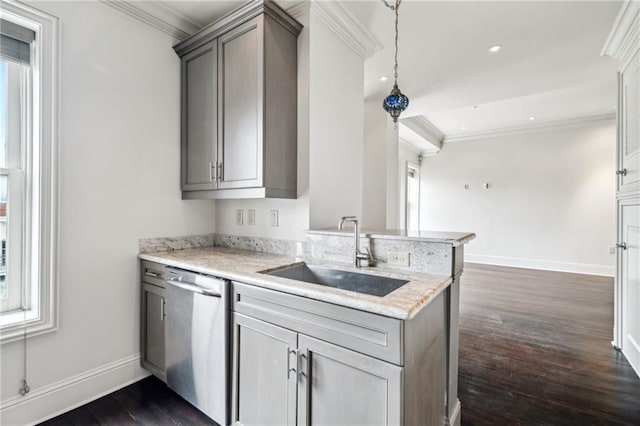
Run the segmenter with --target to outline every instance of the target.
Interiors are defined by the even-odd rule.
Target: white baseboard
[[[456,404],[455,404],[453,412],[450,417],[448,423],[451,426],[461,426],[461,405],[459,399],[456,399]]]
[[[615,266],[575,263],[554,261],[531,259],[515,258],[499,256],[483,255],[464,253],[465,262],[503,266],[565,272],[593,275],[608,276],[612,277],[615,276]]]
[[[140,355],[132,355],[102,366],[40,388],[34,389],[24,397],[17,395],[0,402],[0,424],[7,426],[18,425],[33,425],[51,418],[78,407],[146,377],[150,374],[140,366]]]

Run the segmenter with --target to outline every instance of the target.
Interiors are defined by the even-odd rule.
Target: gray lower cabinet
[[[240,314],[235,313],[233,317],[234,338],[233,357],[232,400],[233,423],[237,425],[398,425],[402,423],[402,380],[403,368],[311,337]]]
[[[253,0],[201,30],[174,47],[181,60],[182,125],[181,136],[181,176],[182,198],[187,199],[250,198],[297,198],[297,37],[303,27],[272,1]]]
[[[298,425],[400,425],[402,421],[402,380],[403,368],[326,342],[303,335],[299,335],[298,348],[301,362],[298,401]]]
[[[142,261],[141,303],[141,363],[143,367],[162,380],[166,382],[165,345],[165,299],[164,276],[164,266],[150,262]]]
[[[232,403],[232,423],[239,425],[296,425],[296,403],[297,381],[295,354],[298,336],[295,332],[239,314],[233,314],[233,324]]]
[[[232,422],[237,425],[414,425],[433,426],[449,422],[445,398],[448,386],[447,375],[448,343],[446,327],[447,310],[446,306],[447,292],[440,293],[410,318],[402,320],[234,281],[232,285],[233,337],[232,350]]]

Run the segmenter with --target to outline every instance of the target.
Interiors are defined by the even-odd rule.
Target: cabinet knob
[[[618,243],[617,242],[616,247],[621,249],[623,250],[626,250],[627,248],[627,246],[625,242],[620,242],[622,243]]]
[[[622,176],[626,176],[627,174],[627,170],[625,167],[624,169],[618,170],[616,171],[616,175]]]

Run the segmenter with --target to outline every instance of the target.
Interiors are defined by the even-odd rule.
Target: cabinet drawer
[[[398,365],[402,365],[402,321],[397,319],[377,315],[341,306],[236,282],[233,283],[232,309],[237,312],[329,342]]]
[[[141,281],[145,283],[152,284],[160,287],[165,288],[165,265],[160,264],[143,260],[141,263]]]

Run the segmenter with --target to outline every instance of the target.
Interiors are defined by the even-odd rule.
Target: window
[[[11,341],[23,336],[25,329],[30,336],[56,329],[56,240],[57,235],[56,198],[57,193],[55,120],[57,19],[30,7],[4,0],[0,5],[0,335],[2,342]]]
[[[411,163],[407,163],[406,172],[406,230],[411,233],[415,232],[419,232],[419,216],[420,194],[419,175],[420,177],[420,166]]]

